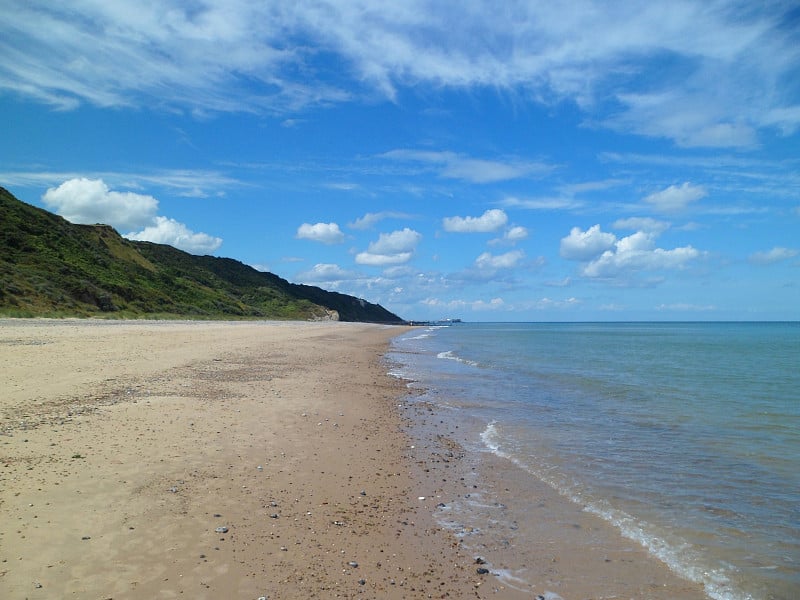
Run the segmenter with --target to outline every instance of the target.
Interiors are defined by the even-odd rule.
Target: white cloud
[[[513,226],[504,233],[504,239],[510,242],[515,242],[520,241],[528,237],[528,231],[525,227],[519,226]]]
[[[695,202],[706,196],[707,192],[704,187],[685,182],[681,185],[672,185],[661,191],[651,194],[644,198],[644,201],[652,205],[654,209],[660,212],[676,212],[685,209],[690,203]]]
[[[42,197],[44,203],[53,210],[71,222],[87,224],[101,223],[110,225],[119,230],[138,230],[123,235],[129,239],[167,244],[191,253],[209,253],[218,249],[224,240],[204,233],[195,233],[185,225],[170,218],[157,215],[158,201],[152,196],[130,192],[119,192],[111,190],[103,181],[84,178],[74,178],[63,183],[57,187],[48,189]]]
[[[366,252],[358,253],[355,258],[356,263],[373,266],[382,266],[402,264],[409,261],[413,256],[416,247],[422,238],[421,234],[409,228],[388,233],[382,233],[377,241],[370,243]]]
[[[430,308],[434,308],[438,310],[455,311],[469,310],[476,311],[497,310],[506,309],[506,302],[500,297],[493,298],[488,301],[482,300],[463,300],[459,299],[453,300],[444,300],[429,297],[421,301],[420,303]]]
[[[395,99],[399,87],[507,90],[549,106],[568,99],[599,123],[629,132],[670,138],[684,145],[749,145],[757,128],[772,127],[785,135],[798,130],[800,111],[791,101],[800,57],[790,12],[785,5],[752,6],[731,2],[582,2],[556,6],[549,3],[517,3],[512,10],[498,10],[493,3],[415,0],[389,5],[378,0],[354,3],[329,0],[297,0],[293,2],[237,2],[210,0],[189,6],[179,0],[131,4],[122,2],[82,2],[75,12],[44,0],[5,0],[0,17],[0,87],[67,111],[86,101],[102,107],[152,106],[184,109],[193,113],[259,111],[285,112],[307,106],[349,101],[355,96]],[[491,181],[516,175],[490,165],[475,164],[473,175],[454,169],[451,176]],[[601,109],[606,98],[617,98],[619,111],[611,117]],[[331,63],[338,66],[338,78],[331,78]]]
[[[393,211],[384,211],[376,213],[367,213],[348,225],[353,229],[362,230],[369,229],[379,222],[385,219],[410,219],[412,216],[405,213]]]
[[[197,169],[173,169],[147,172],[124,172],[106,171],[92,172],[87,177],[86,173],[43,171],[12,171],[0,172],[0,179],[10,185],[23,187],[32,186],[58,186],[60,182],[75,179],[101,180],[111,187],[122,187],[132,189],[141,189],[145,187],[166,188],[178,196],[203,198],[224,196],[226,188],[243,185],[243,183],[220,172]]]
[[[564,184],[559,189],[570,196],[580,193],[587,193],[606,190],[626,184],[629,180],[612,178],[613,179],[609,179],[594,181],[587,181],[578,183]]]
[[[493,255],[487,252],[482,253],[475,261],[475,266],[482,271],[494,271],[502,269],[509,269],[516,266],[524,256],[524,252],[520,250],[513,251],[499,255]]]
[[[355,273],[346,270],[335,264],[323,263],[317,263],[309,270],[297,273],[295,277],[298,282],[318,284],[321,283],[337,283],[343,280],[351,280],[357,277]]]
[[[152,222],[158,211],[158,201],[151,196],[129,192],[121,192],[111,191],[103,181],[84,178],[77,178],[66,181],[55,188],[49,188],[42,197],[43,202],[52,210],[73,223],[90,224],[100,223],[110,225],[118,229],[128,229],[141,227]]]
[[[498,298],[493,298],[487,302],[480,300],[476,301],[471,304],[472,311],[495,310],[499,310],[504,309],[506,305],[505,301],[501,298],[497,297]]]
[[[345,238],[344,234],[336,223],[319,223],[313,224],[304,223],[298,227],[296,237],[299,239],[305,239],[330,245],[342,243]]]
[[[356,263],[371,266],[383,266],[407,263],[413,256],[413,252],[404,252],[392,254],[378,254],[370,252],[361,252],[356,255],[355,259]]]
[[[614,278],[648,270],[679,269],[701,256],[701,252],[690,246],[666,250],[655,246],[656,238],[659,232],[657,227],[650,231],[638,231],[626,237],[618,239],[614,234],[602,232],[599,225],[594,225],[584,232],[574,226],[569,235],[561,240],[561,256],[570,260],[576,260],[584,263],[581,269],[581,275],[592,278]],[[646,220],[645,224],[654,224]]]
[[[762,251],[754,253],[749,257],[749,261],[754,264],[761,265],[768,265],[777,263],[786,260],[797,257],[800,253],[797,249],[782,247],[774,247],[768,251]]]
[[[167,217],[156,216],[153,224],[138,232],[132,232],[124,235],[129,239],[170,245],[193,254],[207,254],[215,251],[221,246],[223,239],[203,233],[195,233],[183,224]]]
[[[525,308],[536,310],[545,310],[566,309],[573,308],[582,302],[576,298],[571,297],[561,300],[556,300],[546,297],[540,299],[526,304]]]
[[[731,113],[725,114],[725,103],[721,103],[716,106],[703,105],[703,101],[708,101],[704,94],[682,90],[672,90],[662,93],[635,93],[619,94],[618,99],[628,108],[623,115],[608,119],[606,123],[612,128],[655,137],[670,137],[681,147],[715,147],[720,148],[753,147],[757,142],[756,128],[761,117],[753,113],[750,122],[743,122],[739,115]],[[746,110],[746,106],[739,106],[738,110]]]
[[[421,239],[421,234],[409,228],[388,233],[381,233],[378,240],[370,244],[368,250],[371,252],[382,254],[389,254],[399,252],[413,251]]]
[[[564,278],[559,280],[544,281],[544,285],[550,287],[554,287],[558,288],[563,287],[568,287],[572,281],[571,277],[568,276]]]
[[[670,227],[670,223],[646,217],[631,217],[629,218],[619,219],[612,224],[615,229],[638,230],[656,233],[661,233]]]
[[[584,202],[567,197],[520,198],[514,197],[506,197],[500,204],[507,208],[516,208],[532,210],[554,211],[563,210],[572,210],[580,208],[584,206]]]
[[[560,245],[560,255],[564,258],[571,260],[587,260],[595,257],[612,247],[616,241],[616,237],[613,233],[602,232],[598,223],[585,231],[581,231],[577,226],[572,228],[569,235],[561,240]]]
[[[490,160],[473,158],[446,151],[428,151],[399,149],[383,153],[382,157],[394,160],[417,162],[436,166],[441,177],[463,180],[480,184],[517,179],[546,173],[552,170],[552,166],[544,163],[513,158],[502,160]]]
[[[671,304],[661,304],[655,307],[657,311],[669,311],[692,312],[704,312],[717,310],[715,305],[701,305],[686,303],[673,303]]]
[[[641,232],[618,241],[615,250],[608,250],[584,266],[581,272],[584,276],[594,278],[613,278],[645,270],[677,269],[696,259],[702,254],[691,246],[677,248],[670,250],[652,247],[652,240],[645,234]]]
[[[764,122],[777,127],[780,131],[782,135],[787,136],[794,134],[800,126],[800,104],[788,107],[774,108],[768,111],[763,118]]]
[[[489,245],[513,245],[527,238],[529,234],[528,230],[524,227],[520,226],[513,226],[504,231],[503,236],[499,238],[488,241]]]
[[[492,232],[497,231],[506,225],[508,218],[505,212],[500,209],[491,209],[486,211],[479,217],[463,217],[457,216],[444,218],[443,223],[444,229],[449,232],[472,233]]]

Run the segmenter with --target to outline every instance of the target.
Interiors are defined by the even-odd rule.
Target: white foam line
[[[472,366],[478,366],[477,362],[465,359],[459,357],[452,351],[448,350],[437,354],[437,358],[451,360]]]
[[[578,490],[569,488],[546,473],[554,469],[545,466],[544,470],[534,469],[501,449],[498,439],[499,435],[495,421],[491,421],[480,436],[487,449],[497,456],[509,460],[523,470],[535,476],[563,496],[618,528],[622,535],[638,543],[663,562],[675,573],[685,579],[703,585],[708,596],[714,600],[755,600],[751,595],[730,589],[731,582],[722,569],[707,569],[701,566],[701,559],[688,543],[680,540],[668,542],[657,535],[649,523],[641,521],[603,501],[587,500]]]

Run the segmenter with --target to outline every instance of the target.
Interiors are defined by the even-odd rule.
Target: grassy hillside
[[[0,316],[104,316],[120,318],[156,317],[308,319],[329,318],[336,313],[340,320],[371,322],[398,323],[403,320],[382,307],[347,295],[330,292],[315,287],[292,284],[270,273],[263,273],[232,259],[192,255],[170,246],[127,240],[107,225],[75,225],[58,216],[20,201],[0,187]]]

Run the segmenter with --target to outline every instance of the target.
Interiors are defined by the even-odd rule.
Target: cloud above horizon
[[[132,230],[121,235],[133,240],[167,244],[188,252],[197,254],[214,252],[222,245],[223,239],[203,233],[195,233],[185,225],[167,217],[157,215],[159,203],[153,196],[138,193],[113,191],[101,179],[75,178],[47,190],[42,197],[44,204],[72,223],[83,224],[108,224],[119,231]]]
[[[349,224],[349,227],[353,229],[360,230],[370,229],[379,222],[386,219],[408,219],[412,217],[406,213],[395,211],[383,211],[378,213],[368,213]]]
[[[72,223],[87,224],[107,224],[119,230],[132,229],[150,224],[156,216],[158,208],[158,202],[153,196],[128,192],[111,191],[104,181],[85,178],[76,178],[64,182],[57,187],[48,189],[41,197],[46,206]]]
[[[503,160],[494,160],[474,158],[447,151],[438,151],[398,149],[380,155],[384,158],[427,165],[436,170],[441,177],[452,179],[457,179],[479,184],[484,184],[517,179],[543,174],[551,171],[553,167],[545,163],[522,160],[518,158],[510,158]]]
[[[147,105],[205,116],[210,112],[292,113],[308,107],[379,98],[396,102],[399,89],[422,85],[463,90],[490,89],[549,107],[567,100],[601,126],[638,135],[669,138],[680,146],[752,147],[760,128],[770,128],[788,136],[800,127],[800,107],[789,100],[800,62],[800,50],[791,30],[783,25],[793,5],[778,2],[771,11],[750,12],[746,2],[584,2],[557,7],[544,3],[519,4],[512,10],[499,12],[491,2],[460,3],[453,0],[414,0],[394,5],[372,0],[354,4],[334,0],[246,3],[212,0],[189,6],[176,0],[130,6],[124,2],[84,3],[72,12],[44,0],[7,0],[0,11],[0,88],[68,111],[86,103],[102,107],[142,107]],[[530,165],[476,160],[454,160],[441,156],[442,175],[480,182],[514,178],[528,175]],[[330,77],[330,60],[341,67],[338,77]]]
[[[580,274],[589,278],[625,278],[641,271],[657,271],[667,269],[679,269],[686,266],[692,261],[702,256],[702,253],[691,246],[680,247],[669,250],[656,247],[655,243],[658,233],[651,231],[639,231],[620,239],[614,234],[601,231],[600,225],[594,225],[584,232],[577,227],[572,228],[569,235],[561,239],[561,257],[581,262]]]
[[[478,217],[473,217],[469,216],[465,217],[456,216],[443,218],[443,224],[444,230],[448,232],[465,233],[489,233],[498,231],[506,225],[508,221],[508,216],[502,209],[489,209]]]
[[[680,185],[671,185],[665,189],[651,194],[644,198],[644,202],[650,205],[658,212],[668,213],[681,211],[687,208],[690,204],[699,200],[708,195],[705,187],[693,185],[687,181]]]
[[[774,247],[767,251],[761,251],[753,253],[749,258],[749,260],[752,264],[761,265],[770,265],[794,258],[800,255],[800,250],[792,248],[782,247]]]
[[[329,223],[324,223],[320,222],[315,224],[304,223],[298,227],[296,235],[297,239],[304,239],[330,245],[344,242],[345,238],[344,233],[340,230],[339,225],[333,222]]]
[[[409,261],[422,238],[421,234],[409,228],[388,233],[381,233],[376,241],[370,243],[367,250],[356,255],[355,260],[357,264],[373,266],[382,266],[403,264]]]
[[[136,232],[130,232],[124,235],[129,239],[170,245],[193,254],[204,254],[214,252],[222,245],[223,240],[218,237],[211,236],[205,233],[196,233],[189,229],[186,225],[168,217],[156,216],[153,223]]]

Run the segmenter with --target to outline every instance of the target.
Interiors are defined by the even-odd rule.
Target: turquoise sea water
[[[800,323],[642,323],[516,324],[465,324],[417,329],[396,339],[391,357],[398,373],[430,391],[426,399],[446,405],[453,419],[461,416],[479,424],[480,450],[491,452],[516,464],[515,477],[536,477],[620,529],[624,535],[639,542],[683,577],[703,584],[709,597],[729,600],[800,598]]]

